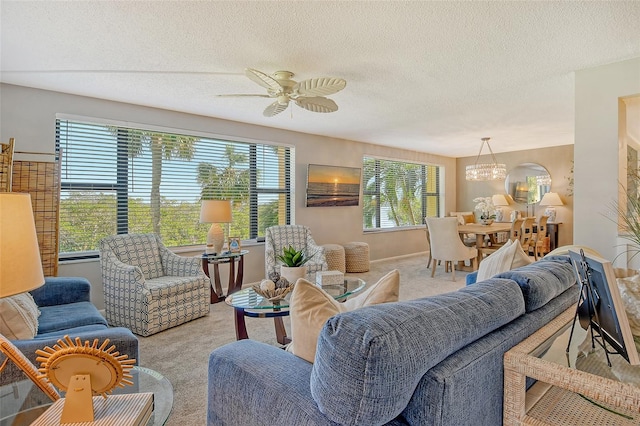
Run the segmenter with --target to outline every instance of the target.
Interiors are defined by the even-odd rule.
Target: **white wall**
[[[362,205],[355,207],[305,208],[306,167],[308,163],[361,167],[363,155],[381,156],[386,158],[442,165],[447,169],[444,178],[446,198],[445,209],[449,211],[455,209],[456,175],[456,160],[451,158],[351,141],[270,128],[104,100],[4,84],[0,84],[0,138],[5,141],[14,136],[16,143],[16,160],[53,161],[55,138],[55,116],[59,113],[180,129],[230,137],[239,137],[290,145],[295,147],[295,223],[309,226],[318,244],[363,241],[368,242],[372,260],[426,251],[425,230],[412,230],[362,233]],[[94,286],[94,299],[99,306],[101,298],[101,284],[98,261],[60,264],[59,276],[86,276]],[[256,282],[264,276],[263,260],[264,254],[262,244],[248,248],[252,251],[247,257],[245,267],[245,282]]]
[[[577,71],[575,75],[575,136],[574,159],[575,192],[574,201],[575,216],[574,221],[574,242],[594,248],[609,260],[614,260],[617,254],[625,250],[618,246],[623,241],[619,240],[615,214],[612,209],[613,203],[617,202],[619,187],[619,150],[624,148],[619,142],[619,97],[640,95],[640,58],[635,59],[584,70]],[[626,267],[626,259],[624,255],[615,261],[618,266]]]

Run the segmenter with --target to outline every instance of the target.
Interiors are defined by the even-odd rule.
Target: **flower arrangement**
[[[480,212],[480,219],[485,220],[492,219],[496,219],[496,208],[492,201],[492,197],[479,197],[472,200],[476,203],[474,210]]]

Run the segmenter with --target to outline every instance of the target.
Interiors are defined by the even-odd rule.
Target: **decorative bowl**
[[[284,299],[287,294],[293,290],[294,284],[287,283],[287,285],[282,287],[277,287],[273,289],[263,289],[260,285],[256,284],[253,285],[252,288],[257,294],[267,299],[271,302],[276,302]]]
[[[494,219],[480,219],[480,224],[483,225],[491,225],[494,221]]]

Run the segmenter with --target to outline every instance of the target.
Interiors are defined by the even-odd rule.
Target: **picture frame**
[[[618,353],[622,356],[632,365],[640,365],[640,357],[636,348],[624,305],[618,287],[612,263],[607,260],[596,256],[580,253],[570,250],[569,255],[575,270],[576,278],[581,282],[587,280],[592,296],[585,299],[589,302],[588,310],[591,314],[590,324],[599,336]],[[583,291],[589,291],[589,288],[583,288]]]
[[[237,237],[229,237],[228,240],[228,244],[229,252],[232,253],[239,253],[241,250],[241,238]]]
[[[306,207],[325,207],[348,206],[358,206],[359,202],[361,175],[361,169],[356,167],[333,166],[327,165],[308,164],[307,172]]]

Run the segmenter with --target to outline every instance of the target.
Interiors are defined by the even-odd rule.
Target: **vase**
[[[288,267],[284,265],[281,265],[280,270],[280,276],[286,278],[291,284],[295,284],[299,278],[306,278],[307,270],[307,265],[296,267]]]

